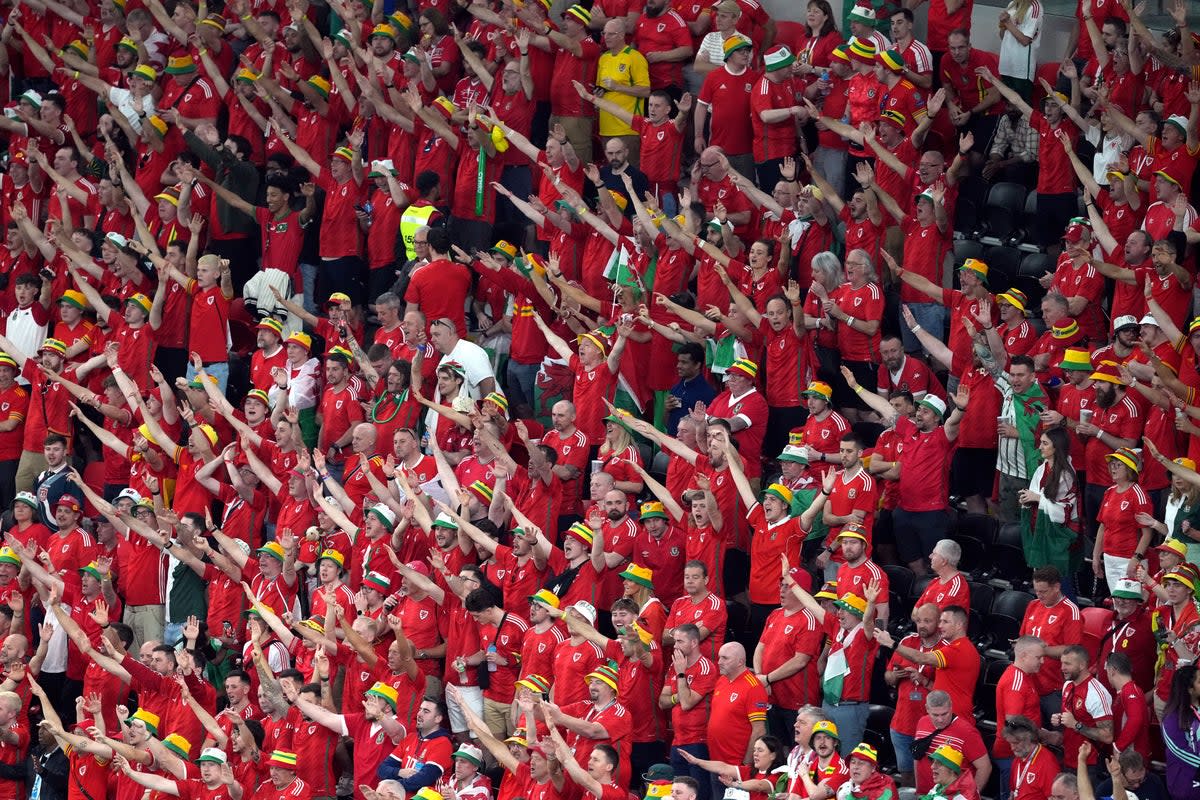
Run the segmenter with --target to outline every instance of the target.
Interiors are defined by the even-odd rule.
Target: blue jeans
[[[1010,795],[1010,777],[1013,758],[1005,758],[1003,759],[993,759],[996,766],[999,782],[999,800],[1006,800]]]
[[[507,387],[510,406],[514,409],[523,404],[533,407],[535,395],[534,388],[540,364],[523,364],[510,358],[507,364]]]
[[[908,305],[918,324],[932,335],[939,339],[944,338],[946,318],[946,310],[943,305],[932,303],[910,303]],[[910,331],[907,326],[902,326],[902,334],[903,346],[906,352],[914,354],[925,352],[915,334]]]
[[[303,306],[305,310],[314,315],[318,313],[319,307],[315,297],[316,285],[318,270],[317,266],[313,264],[301,263],[300,267],[303,285]]]
[[[691,764],[680,755],[678,751],[683,750],[700,759],[708,759],[709,755],[706,742],[672,746],[669,760],[676,776],[690,775],[699,785],[697,793],[698,800],[703,800],[711,795],[713,784],[721,786],[708,772],[697,765]]]
[[[911,749],[914,737],[910,735],[900,733],[893,729],[889,729],[890,736],[895,752],[898,771],[904,773],[912,773],[914,769],[914,762]]]
[[[822,708],[831,721],[835,722],[840,738],[840,752],[843,758],[847,758],[855,747],[862,742],[869,713],[869,706],[865,701],[855,704],[845,704],[834,706],[828,703],[823,703]]]
[[[226,394],[229,375],[229,366],[227,362],[216,362],[214,363],[205,365],[204,369],[206,373],[217,380],[217,386],[222,394]],[[196,376],[196,371],[194,365],[189,363],[185,377],[189,381]]]

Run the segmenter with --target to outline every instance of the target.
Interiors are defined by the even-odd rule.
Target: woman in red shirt
[[[637,498],[644,487],[644,482],[630,464],[642,465],[640,452],[633,442],[632,434],[621,417],[614,413],[604,417],[605,437],[599,448],[597,458],[603,462],[602,471],[611,474],[614,479],[614,488],[625,493],[631,507],[636,506]]]
[[[1153,505],[1137,481],[1141,468],[1141,457],[1134,451],[1127,448],[1121,448],[1105,456],[1113,484],[1105,490],[1097,518],[1099,523],[1093,555],[1093,572],[1098,577],[1106,577],[1109,585],[1114,587],[1119,579],[1135,577],[1137,567],[1149,548],[1152,529],[1136,522],[1138,513],[1153,514]]]
[[[782,778],[775,772],[786,763],[788,751],[776,736],[767,735],[756,738],[753,744],[751,765],[741,764],[737,765],[705,759],[700,759],[681,749],[677,752],[686,760],[714,774],[719,781],[727,786],[748,791],[750,800],[767,800],[768,795],[777,792],[777,781]],[[785,785],[787,777],[782,777]]]
[[[810,83],[818,78],[822,70],[826,70],[831,66],[833,50],[844,40],[837,28],[835,19],[830,3],[826,0],[810,0],[806,12],[804,38],[796,43],[795,50],[798,54],[796,72]]]

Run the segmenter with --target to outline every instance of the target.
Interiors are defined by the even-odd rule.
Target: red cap
[[[1070,244],[1076,244],[1082,241],[1086,227],[1079,223],[1072,223],[1067,228],[1063,236],[1063,240]]]
[[[407,567],[420,574],[426,577],[429,577],[431,573],[427,564],[421,561],[414,560],[406,564]]]

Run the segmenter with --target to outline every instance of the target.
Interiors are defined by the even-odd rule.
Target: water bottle
[[[496,672],[498,668],[498,664],[493,661],[488,661],[488,672]],[[494,654],[498,651],[494,643],[488,646],[487,650],[488,654]]]
[[[819,77],[820,87],[819,92],[822,99],[831,93],[830,69],[823,69]]]

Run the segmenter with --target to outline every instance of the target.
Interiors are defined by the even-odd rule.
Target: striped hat
[[[873,64],[876,60],[877,50],[876,46],[873,42],[861,40],[856,37],[852,37],[848,46],[849,54],[851,60],[869,64]]]
[[[1195,581],[1189,573],[1177,569],[1169,572],[1163,577],[1163,581],[1170,580],[1174,580],[1186,586],[1190,589],[1194,591],[1195,587]]]
[[[1067,318],[1054,324],[1052,328],[1052,337],[1061,340],[1071,340],[1075,338],[1079,335],[1080,331],[1079,327],[1075,319],[1071,318]]]
[[[869,542],[866,533],[866,529],[860,524],[853,522],[849,522],[839,532],[837,538],[846,538],[857,539],[864,542]]]
[[[0,352],[0,366],[6,366],[11,368],[14,370],[19,370],[19,367],[16,361],[11,356],[6,353]]]
[[[840,59],[848,63],[850,62],[850,55],[848,46],[844,43],[843,43],[836,46],[830,55],[834,58]]]
[[[10,546],[0,547],[0,563],[5,563],[19,567],[21,566],[21,560],[19,555]]]
[[[163,740],[163,745],[184,760],[188,760],[190,757],[191,743],[185,738],[177,733],[172,733]]]
[[[783,502],[785,506],[790,506],[793,498],[793,492],[787,487],[779,483],[773,483],[763,490],[763,496],[769,495],[774,497]]]
[[[857,745],[851,753],[849,758],[859,758],[863,760],[868,761],[874,765],[878,765],[878,755],[876,750],[870,745],[864,742]]]
[[[177,56],[171,56],[165,69],[165,72],[172,75],[188,74],[197,70],[197,66],[190,54],[185,53]]]
[[[421,800],[444,800],[443,795],[441,794],[431,787],[426,786],[418,790],[413,796],[414,800],[418,798]]]
[[[612,688],[614,692],[618,691],[618,674],[616,669],[610,664],[605,664],[600,666],[585,676],[585,682],[590,684],[591,680],[598,680],[606,684]]]
[[[1094,370],[1089,351],[1083,348],[1069,348],[1064,351],[1063,360],[1056,366],[1060,369],[1070,371],[1086,371],[1090,373]]]
[[[391,584],[389,579],[385,576],[377,572],[371,571],[364,577],[363,582],[370,588],[376,589],[381,594],[386,595],[390,593]]]
[[[381,698],[389,704],[394,712],[398,704],[398,691],[393,687],[377,680],[364,694],[368,696],[375,696]]]
[[[1024,313],[1028,304],[1028,298],[1026,294],[1018,289],[1013,288],[997,295],[997,299],[1005,302]]]
[[[790,50],[784,45],[777,45],[766,52],[763,57],[764,68],[768,73],[789,67],[795,62],[795,57]]]
[[[281,321],[272,317],[266,317],[256,324],[256,329],[267,330],[274,333],[282,339],[283,333],[283,325]]]
[[[343,146],[339,146],[333,151],[332,158],[340,158],[348,162],[354,163],[355,155],[353,148]]]
[[[588,526],[580,522],[575,522],[565,532],[565,536],[573,536],[583,543],[587,547],[591,547],[594,539],[594,533]]]
[[[1116,362],[1109,360],[1102,360],[1089,377],[1093,380],[1097,380],[1122,386],[1126,385],[1125,380],[1120,376],[1119,366]]]
[[[558,609],[561,603],[560,599],[555,593],[548,589],[540,589],[528,598],[531,603],[537,603],[550,608]]]
[[[79,291],[72,289],[67,289],[58,300],[59,303],[66,303],[82,310],[87,309],[89,306],[85,296]]]
[[[64,355],[67,348],[65,343],[56,338],[50,337],[44,339],[39,349],[39,353],[48,351]]]
[[[252,389],[246,393],[246,399],[252,399],[261,403],[267,408],[271,408],[271,400],[262,389]]]
[[[938,747],[930,756],[931,759],[940,763],[952,771],[957,774],[962,772],[963,764],[963,755],[961,751],[951,745],[945,744]]]
[[[836,590],[837,584],[836,580],[824,583],[819,591],[814,594],[814,597],[819,600],[821,599],[835,601],[837,600]]]
[[[326,356],[326,360],[336,360],[341,361],[348,365],[354,363],[354,355],[347,349],[340,346],[333,346],[328,352]]]
[[[648,589],[653,590],[653,572],[650,568],[631,563],[626,569],[619,573],[620,578],[636,583]]]
[[[481,480],[475,480],[467,487],[468,491],[475,495],[484,505],[490,505],[494,496],[494,489]]]
[[[158,73],[152,66],[145,64],[140,64],[126,74],[131,77],[136,76],[151,82],[156,82],[158,78]]]
[[[211,425],[205,424],[201,424],[195,427],[206,437],[210,445],[211,446],[215,446],[219,438],[215,430]],[[215,377],[210,376],[210,379],[215,382]]]
[[[1176,555],[1186,561],[1187,548],[1185,543],[1179,539],[1168,539],[1162,544],[1151,549],[1157,551]]]
[[[757,363],[749,359],[743,358],[738,358],[726,369],[726,374],[737,373],[751,380],[757,379],[758,367]]]
[[[723,42],[723,60],[726,62],[733,53],[743,49],[753,49],[753,44],[749,38],[739,33],[734,33]]]
[[[117,48],[124,48],[131,51],[136,54],[138,51],[138,44],[130,37],[126,36],[121,38],[119,42],[116,45]]]
[[[224,18],[218,13],[209,13],[204,19],[200,20],[198,24],[203,25],[207,25],[214,28],[223,34],[226,29],[226,23]]]
[[[324,98],[328,99],[331,89],[331,85],[329,81],[320,75],[314,75],[306,79],[306,83],[319,94]]]
[[[879,122],[893,125],[902,131],[907,123],[907,117],[903,112],[893,109],[887,109],[880,112]]]
[[[177,207],[180,201],[180,189],[175,186],[165,187],[159,194],[154,196],[153,200],[164,200]]]
[[[667,515],[663,503],[658,501],[650,501],[641,504],[639,519],[643,520],[651,518],[656,518],[667,519]]]
[[[278,767],[289,770],[295,771],[297,768],[297,757],[295,753],[278,750],[271,753],[267,761],[267,767]]]
[[[802,428],[797,428],[790,431],[788,437],[788,446],[798,447],[804,445],[804,432]]]
[[[881,51],[877,55],[877,62],[881,64],[892,73],[898,74],[903,72],[906,66],[902,54],[893,49]]]
[[[506,417],[509,410],[509,402],[504,394],[500,392],[490,392],[484,397],[484,402],[491,402],[498,408],[505,413]]]
[[[90,49],[86,43],[79,39],[74,39],[67,44],[64,50],[72,50],[80,57],[85,59],[89,56]]]
[[[529,744],[524,727],[517,727],[512,735],[504,740],[504,744],[515,744],[522,748],[528,748]],[[515,685],[520,685],[520,680]]]
[[[536,693],[542,694],[550,692],[550,681],[545,677],[539,674],[529,674],[514,683],[514,686],[528,689]]]
[[[592,17],[591,12],[583,6],[578,4],[572,5],[563,12],[564,19],[568,18],[572,18],[577,22],[585,27],[590,24]]]
[[[629,628],[624,632],[635,634],[644,646],[650,646],[654,638],[653,633],[636,622],[632,622]]]
[[[1115,451],[1106,455],[1104,459],[1109,460],[1117,461],[1123,464],[1136,474],[1140,473],[1142,468],[1141,459],[1139,452],[1130,448],[1119,448]]]

